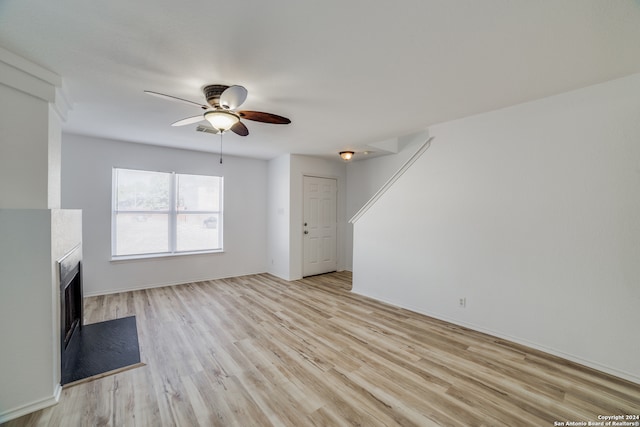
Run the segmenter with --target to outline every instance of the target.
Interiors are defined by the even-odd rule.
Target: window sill
[[[149,254],[138,255],[116,256],[111,256],[110,262],[115,262],[113,263],[132,261],[155,260],[165,258],[172,258],[186,256],[203,255],[220,254],[225,252],[222,248],[218,250],[198,251],[171,253]]]

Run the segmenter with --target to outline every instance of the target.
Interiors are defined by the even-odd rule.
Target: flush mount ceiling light
[[[222,133],[232,128],[235,124],[239,122],[239,116],[231,112],[224,110],[212,110],[208,111],[204,114],[204,118],[217,130]]]
[[[352,151],[341,151],[339,154],[342,159],[346,161],[348,161],[352,159],[355,153]]]

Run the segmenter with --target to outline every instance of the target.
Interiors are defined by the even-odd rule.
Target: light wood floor
[[[349,293],[351,274],[336,273],[287,283],[267,274],[248,276],[90,298],[85,300],[87,324],[136,314],[143,362],[146,366],[63,390],[59,404],[5,424],[11,426],[313,426],[445,425],[458,426],[553,426],[555,421],[598,421],[598,415],[640,414],[640,386],[504,341]]]

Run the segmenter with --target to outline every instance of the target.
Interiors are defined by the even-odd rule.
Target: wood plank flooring
[[[137,316],[142,361],[146,366],[62,390],[60,404],[10,422],[5,426],[349,426],[553,426],[555,422],[597,422],[599,415],[640,414],[640,385],[624,381],[531,349],[350,293],[351,277],[347,271],[287,283],[267,274],[261,274],[89,298],[85,302],[86,323],[90,323],[133,315]]]

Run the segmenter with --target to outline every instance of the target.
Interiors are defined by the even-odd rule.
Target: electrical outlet
[[[461,308],[465,308],[466,306],[466,297],[461,297],[463,298],[459,298],[459,307]]]

